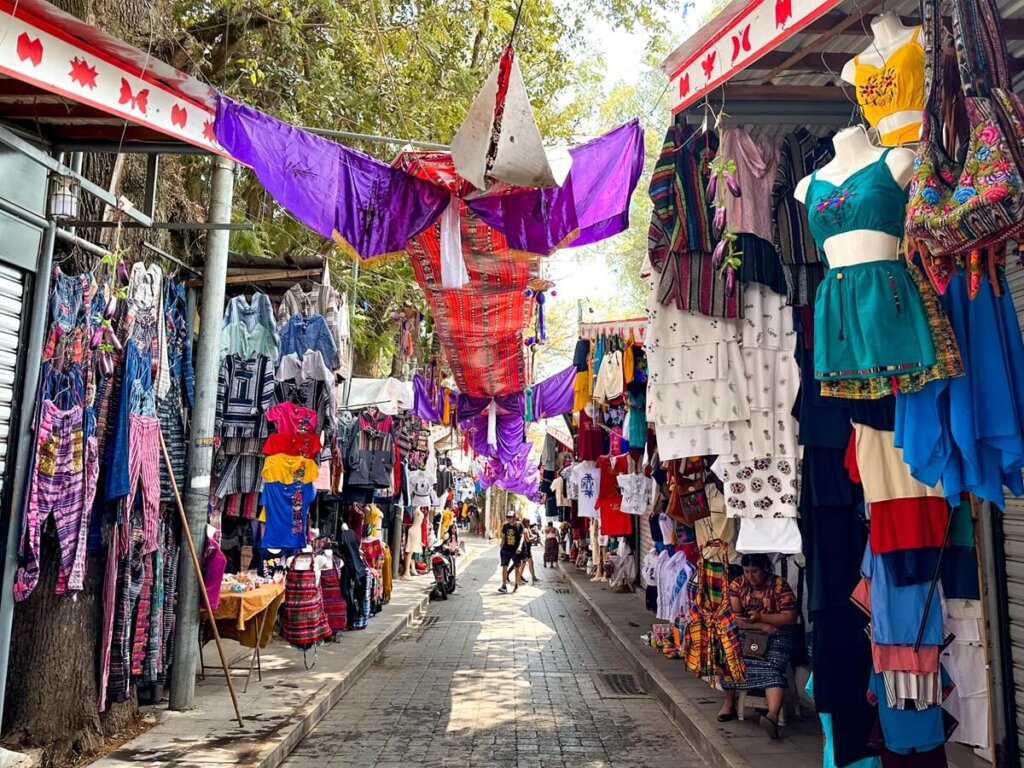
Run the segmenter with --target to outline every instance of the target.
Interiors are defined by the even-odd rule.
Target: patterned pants
[[[143,547],[142,554],[150,554],[158,549],[158,531],[160,516],[160,499],[161,495],[160,474],[162,455],[160,444],[160,420],[154,416],[131,414],[129,418],[129,447],[128,452],[129,474],[129,491],[127,505],[130,509],[141,480],[143,511]],[[127,535],[128,527],[123,526],[123,533]]]
[[[85,484],[82,407],[74,406],[68,410],[59,410],[51,400],[43,400],[37,433],[35,465],[30,484],[27,509],[23,531],[23,565],[16,574],[14,589],[16,600],[25,600],[31,593],[39,581],[40,534],[43,523],[52,514],[55,522],[61,554],[57,585],[58,594],[82,590],[85,570],[85,541],[88,531],[88,516],[85,510]]]

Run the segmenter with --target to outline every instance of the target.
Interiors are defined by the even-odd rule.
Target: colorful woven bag
[[[938,115],[954,113],[949,104],[943,104],[943,73],[942,32],[938,4],[933,0],[921,0],[921,10],[927,61],[926,83],[927,95],[922,137],[909,190],[906,226],[907,234],[922,251],[929,277],[939,292],[943,293],[962,255],[999,245],[1024,230],[1024,109],[1010,87],[1005,41],[1001,35],[998,11],[993,0],[953,0],[954,31],[964,112],[968,123],[965,160],[961,163],[951,158],[944,144],[943,127]],[[947,120],[945,141],[953,143],[956,133]]]

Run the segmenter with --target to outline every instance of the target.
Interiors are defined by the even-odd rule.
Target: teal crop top
[[[818,180],[816,172],[812,175],[807,194],[809,230],[820,248],[829,237],[846,232],[860,230],[879,231],[901,239],[904,233],[905,208],[908,201],[908,193],[897,184],[886,162],[888,148],[877,161],[854,172],[838,186],[823,180]]]

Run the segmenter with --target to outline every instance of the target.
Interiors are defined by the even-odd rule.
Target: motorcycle
[[[457,544],[453,549],[451,537],[437,542],[430,548],[431,560],[431,565],[435,580],[432,596],[436,599],[447,600],[449,595],[455,592],[457,586],[456,573],[456,568],[453,550],[457,551]]]

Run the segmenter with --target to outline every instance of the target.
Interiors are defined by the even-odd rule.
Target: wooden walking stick
[[[161,447],[171,485],[176,501],[182,526],[183,537],[186,541],[201,587],[200,591],[225,676],[239,726],[244,728],[244,723],[240,711],[239,705],[220,637],[203,578],[202,571],[174,473],[170,457],[161,430],[160,435]]]

